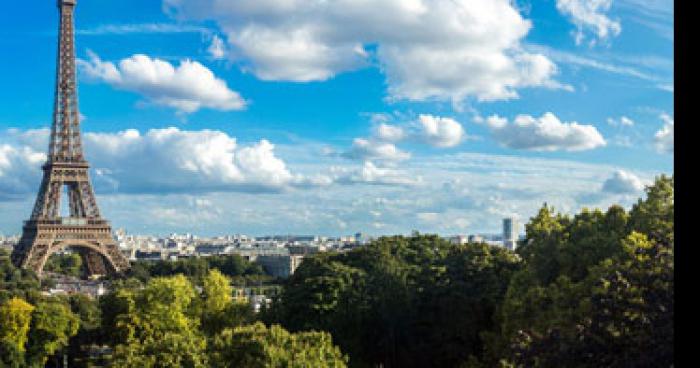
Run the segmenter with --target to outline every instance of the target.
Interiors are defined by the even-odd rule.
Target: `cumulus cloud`
[[[94,182],[99,191],[121,193],[150,193],[161,194],[179,192],[252,191],[279,191],[294,186],[324,185],[322,178],[308,177],[291,173],[284,161],[275,156],[274,145],[265,139],[254,144],[242,146],[232,137],[223,132],[210,130],[194,131],[184,131],[177,128],[161,129],[152,129],[144,133],[131,129],[116,133],[86,133],[83,140],[87,156],[92,165]],[[41,175],[40,165],[46,160],[44,142],[22,140],[31,135],[26,133],[14,133],[14,143],[0,144],[0,187],[3,193],[26,193],[36,191]],[[48,130],[41,130],[43,134],[48,135]]]
[[[621,31],[621,27],[620,23],[609,18],[606,14],[609,11],[612,4],[612,0],[557,0],[556,6],[560,13],[568,17],[576,27],[575,38],[576,44],[581,44],[586,38],[585,32],[590,30],[598,40],[605,41],[611,37],[617,36]],[[591,45],[595,44],[596,40],[592,39]]]
[[[366,161],[369,160],[392,161],[401,161],[409,159],[411,155],[410,154],[399,149],[392,143],[384,142],[362,138],[356,138],[353,142],[351,149],[342,155],[347,158]]]
[[[240,94],[230,89],[222,79],[217,78],[211,70],[196,61],[184,60],[176,67],[166,61],[139,54],[122,60],[117,64],[110,62],[102,61],[96,53],[89,52],[89,60],[78,60],[77,63],[84,75],[90,79],[107,83],[118,89],[135,92],[145,97],[149,102],[174,108],[182,112],[191,113],[203,108],[208,108],[226,111],[243,109],[247,105]]]
[[[639,194],[644,189],[644,185],[641,179],[635,175],[629,172],[621,170],[618,170],[609,178],[604,182],[602,190],[605,192],[615,194]]]
[[[375,135],[379,139],[383,141],[390,142],[397,142],[402,140],[406,138],[406,134],[405,130],[401,127],[384,123],[381,123],[376,129]]]
[[[373,139],[378,141],[395,143],[408,141],[411,142],[425,144],[439,148],[449,148],[457,146],[463,141],[466,136],[465,130],[461,124],[452,118],[436,116],[427,114],[421,114],[417,119],[407,122],[395,124],[388,123],[394,117],[381,115],[381,119],[373,118],[373,120],[377,120],[381,123],[375,126],[373,134]]]
[[[590,150],[607,145],[605,140],[594,125],[582,125],[576,122],[563,122],[552,113],[548,112],[539,118],[528,115],[518,115],[511,125],[506,118],[494,115],[486,119],[486,123],[497,141],[508,148],[537,151],[577,151]]]
[[[660,117],[664,124],[662,128],[655,133],[654,140],[657,150],[662,153],[674,154],[674,118],[669,115],[664,113]]]
[[[119,183],[119,190],[128,192],[173,191],[279,190],[299,179],[290,172],[283,161],[274,155],[274,145],[266,140],[247,146],[239,146],[235,138],[220,131],[205,130],[199,131],[185,131],[175,128],[153,129],[143,134],[133,129],[114,134],[94,133],[85,133],[85,144],[94,167],[110,169],[108,176]]]
[[[416,100],[434,99],[460,101],[468,97],[475,97],[480,100],[499,100],[516,98],[518,89],[528,87],[562,87],[552,79],[557,67],[543,54],[526,52],[521,44],[532,26],[530,21],[523,18],[510,0],[332,0],[252,0],[230,1],[204,0],[163,0],[166,12],[179,20],[214,20],[225,35],[232,52],[230,57],[261,79],[305,82],[326,80],[340,73],[377,64],[386,76],[390,98]]]
[[[433,146],[446,148],[456,146],[461,143],[465,134],[462,125],[453,119],[428,115],[420,115],[418,120],[421,127],[420,136],[425,142]]]

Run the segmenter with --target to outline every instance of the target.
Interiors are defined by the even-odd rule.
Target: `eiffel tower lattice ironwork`
[[[18,266],[33,270],[40,275],[50,255],[69,247],[78,250],[90,275],[103,275],[108,273],[125,271],[129,266],[128,261],[120,251],[112,235],[110,224],[100,214],[88,173],[89,166],[83,155],[80,127],[80,115],[78,109],[75,57],[74,26],[74,12],[77,0],[58,0],[60,18],[55,102],[48,157],[43,167],[44,175],[30,220],[25,221],[22,236],[12,255],[13,262]],[[61,216],[61,201],[65,190],[69,216]]]

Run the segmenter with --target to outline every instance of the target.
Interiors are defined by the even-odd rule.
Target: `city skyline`
[[[656,174],[673,174],[673,6],[671,1],[640,2],[633,0],[601,2],[595,7],[576,7],[577,1],[538,2],[474,1],[470,8],[463,2],[425,1],[378,1],[370,8],[363,2],[298,3],[235,2],[226,7],[211,1],[120,2],[79,0],[77,38],[81,107],[85,145],[100,205],[114,227],[152,233],[340,234],[360,231],[372,235],[417,231],[445,234],[499,232],[501,218],[515,216],[522,224],[545,202],[564,212],[636,201]],[[0,72],[9,87],[0,94],[0,233],[17,233],[30,211],[38,187],[47,146],[52,104],[55,44],[55,7],[34,1],[11,4],[1,19],[2,47],[16,57],[0,60]],[[279,15],[299,11],[293,22]],[[395,12],[395,20],[380,19],[385,12]]]

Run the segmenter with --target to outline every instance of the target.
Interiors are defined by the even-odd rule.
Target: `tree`
[[[11,260],[10,252],[0,248],[0,303],[1,303],[14,297],[18,297],[31,302],[40,298],[40,282],[33,271],[15,267]]]
[[[64,274],[80,278],[83,261],[79,253],[73,252],[66,254],[55,254],[51,255],[46,264],[43,270],[47,271]]]
[[[0,305],[0,351],[1,349],[0,361],[7,365],[15,363],[19,366],[19,361],[24,359],[24,355],[32,318],[33,306],[22,299],[15,297]]]
[[[155,262],[145,261],[138,262],[133,263],[128,275],[136,278],[143,282],[145,282],[152,277],[158,277],[173,276],[179,274],[185,275],[194,281],[195,283],[200,284],[210,270],[215,269],[219,271],[224,275],[228,277],[244,281],[249,280],[260,280],[258,279],[270,280],[272,277],[265,275],[264,271],[260,265],[252,263],[239,255],[227,255],[223,256],[213,256],[209,257],[180,259],[175,261],[159,261]]]
[[[380,238],[363,247],[344,254],[320,254],[306,259],[284,286],[283,290],[264,320],[271,323],[278,322],[291,331],[321,330],[330,332],[336,342],[350,357],[349,365],[356,367],[373,367],[379,365],[386,367],[454,366],[472,355],[482,358],[486,344],[481,334],[499,328],[493,317],[505,294],[512,274],[520,268],[520,258],[511,251],[482,244],[454,245],[435,235],[414,234],[410,237],[397,236]]]
[[[646,188],[646,199],[641,199],[635,204],[630,212],[629,230],[647,234],[649,238],[666,244],[674,244],[674,178],[662,175],[655,180],[654,184]]]
[[[591,293],[588,313],[559,326],[554,325],[542,332],[521,331],[513,346],[513,360],[521,367],[587,367],[596,365],[608,367],[673,367],[673,300],[673,249],[668,244],[650,242],[645,235],[634,232],[624,242],[625,254],[603,262],[592,271],[588,281],[594,285]]]
[[[86,352],[91,346],[97,345],[101,345],[103,341],[102,331],[100,330],[101,324],[101,312],[97,301],[83,294],[74,294],[69,296],[68,301],[71,309],[79,318],[80,322],[80,326],[77,334],[70,339],[68,350],[68,359],[70,367],[87,367],[90,363],[90,358]]]
[[[115,292],[116,309],[107,313],[115,331],[112,337],[112,342],[115,346],[111,365],[119,367],[206,367],[206,358],[205,354],[206,340],[199,330],[199,321],[193,314],[196,293],[192,285],[183,275],[166,278],[154,278],[141,290],[120,289]]]
[[[230,280],[219,271],[215,269],[210,271],[204,279],[202,292],[203,306],[204,310],[209,313],[218,313],[222,312],[231,304],[233,291],[230,284]]]
[[[482,361],[491,359],[487,350],[493,335],[500,334],[497,316],[497,312],[501,306],[512,277],[522,266],[520,258],[509,250],[484,244],[468,244],[454,248],[445,259],[446,271],[435,286],[425,291],[417,317],[418,321],[423,321],[423,327],[417,331],[416,336],[425,337],[425,348],[420,350],[431,352],[422,363],[414,366],[429,366],[454,367],[472,357]],[[420,359],[420,355],[413,359]]]
[[[50,357],[68,345],[69,339],[77,333],[79,328],[79,318],[71,311],[69,306],[63,300],[56,298],[51,298],[40,301],[33,312],[31,326],[29,336],[29,346],[27,350],[27,356],[30,366],[43,366]]]
[[[560,214],[554,214],[554,209],[545,204],[539,211],[537,215],[531,219],[529,223],[525,225],[526,231],[526,235],[523,246],[518,247],[517,251],[528,265],[528,270],[535,279],[541,283],[547,284],[555,280],[561,270],[561,261],[560,250],[566,238],[566,226],[571,222],[569,218]]]
[[[333,345],[330,334],[323,332],[308,332],[292,334],[277,325],[267,328],[262,322],[252,325],[226,329],[214,338],[211,348],[211,356],[210,363],[212,368],[235,368],[239,367],[256,368],[342,368],[347,366],[347,359],[341,352],[339,348]]]
[[[253,310],[247,302],[234,302],[232,298],[233,289],[230,284],[230,279],[216,269],[212,269],[203,281],[203,286],[201,295],[200,312],[202,325],[202,329],[208,336],[212,336],[219,332],[224,328],[240,326],[250,322],[254,319]]]

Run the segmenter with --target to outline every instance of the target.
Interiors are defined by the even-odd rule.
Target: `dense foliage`
[[[73,252],[71,253],[65,253],[59,254],[57,253],[50,256],[44,267],[44,271],[63,274],[75,277],[81,277],[83,269],[83,261],[79,253]]]
[[[304,332],[296,334],[290,333],[278,325],[274,325],[268,328],[263,323],[257,323],[253,325],[225,329],[215,336],[210,348],[212,352],[210,363],[212,368],[236,368],[240,367],[257,368],[337,368],[346,367],[347,358],[342,354],[339,348],[332,345],[331,336],[325,332]]]
[[[211,270],[215,269],[231,279],[233,283],[238,285],[253,284],[260,284],[269,282],[274,279],[267,275],[259,264],[251,262],[239,255],[227,255],[225,256],[219,256],[184,258],[173,261],[166,260],[156,261],[139,261],[133,262],[130,270],[128,276],[138,279],[144,282],[154,277],[160,277],[180,275],[186,276],[195,282],[200,283]]]
[[[184,275],[152,279],[142,288],[122,287],[102,300],[103,312],[103,331],[109,331],[106,342],[115,349],[109,364],[115,367],[233,367],[232,362],[241,362],[247,367],[311,367],[316,366],[345,367],[345,358],[337,347],[333,346],[330,335],[323,333],[309,333],[291,334],[279,326],[273,326],[268,330],[265,326],[253,325],[254,316],[248,304],[237,302],[231,298],[230,280],[218,271],[211,271],[205,278],[201,292],[197,291]]]
[[[255,316],[249,304],[234,299],[230,279],[217,270],[211,270],[203,279],[201,290],[195,287],[188,278],[182,275],[152,278],[144,285],[134,278],[115,283],[114,291],[96,301],[80,294],[63,297],[39,297],[33,305],[20,297],[13,297],[0,304],[0,367],[61,367],[64,356],[72,367],[89,367],[97,364],[113,367],[157,368],[162,367],[230,367],[232,361],[245,362],[247,367],[346,367],[347,357],[332,343],[331,334],[323,332],[290,333],[278,325],[267,327],[255,322]],[[91,354],[95,349],[102,350],[101,354]]]
[[[304,261],[285,286],[279,299],[265,315],[268,322],[279,322],[292,331],[313,330],[328,330],[344,351],[349,353],[351,366],[372,367],[382,363],[385,367],[400,367],[455,366],[471,357],[483,355],[485,342],[479,333],[496,329],[495,312],[502,301],[512,274],[522,267],[519,257],[503,248],[477,244],[456,246],[436,236],[416,235],[408,238],[400,237],[382,238],[363,248],[349,253],[321,255]]]
[[[33,272],[15,267],[11,261],[11,255],[9,251],[0,249],[0,303],[16,296],[27,300],[38,298],[41,284],[39,280]]]

